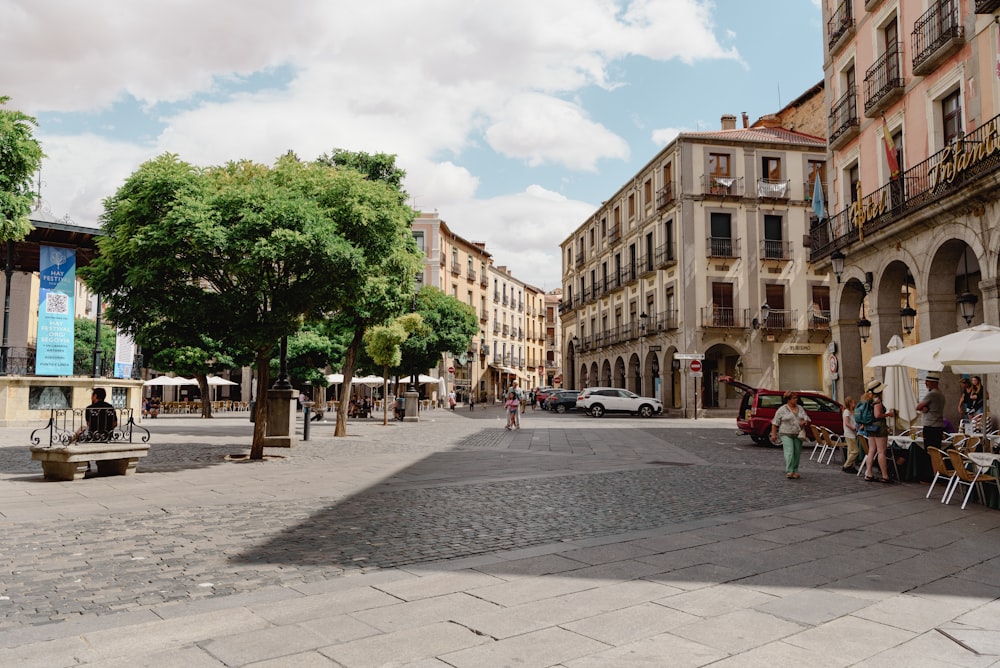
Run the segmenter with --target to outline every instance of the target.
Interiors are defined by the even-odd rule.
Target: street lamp
[[[966,248],[964,254],[965,276],[965,292],[958,296],[957,303],[960,309],[960,313],[967,325],[970,325],[975,315],[975,307],[978,301],[978,297],[970,292],[969,283],[968,256],[969,249]]]
[[[900,310],[901,322],[902,328],[906,334],[910,334],[915,326],[916,311],[909,305],[909,287],[910,277],[908,273],[905,279],[905,306]]]
[[[643,348],[644,338],[646,334],[649,315],[644,311],[640,313],[639,352],[640,352],[637,371],[637,394],[642,395],[644,363],[644,352]]]

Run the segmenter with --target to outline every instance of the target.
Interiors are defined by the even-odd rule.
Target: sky
[[[496,264],[509,266],[515,277],[548,291],[561,285],[560,243],[680,132],[718,130],[721,115],[747,113],[752,121],[777,110],[823,79],[820,0],[370,0],[361,3],[342,0],[147,0],[92,0],[84,4],[59,0],[0,0],[0,96],[10,97],[7,107],[33,115],[46,158],[39,178],[43,208],[78,225],[99,227],[103,204],[142,163],[167,151],[194,165],[216,165],[245,158],[269,165],[290,149],[307,161],[336,149],[394,154],[407,175],[404,185],[414,209],[437,212],[453,231],[471,241],[484,241]]]

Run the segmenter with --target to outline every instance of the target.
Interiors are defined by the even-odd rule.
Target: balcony
[[[524,311],[524,304],[522,301],[518,301],[517,305],[517,309],[520,313]]]
[[[865,115],[870,118],[874,118],[880,115],[886,108],[903,95],[904,87],[901,64],[902,52],[900,44],[892,44],[867,71],[864,81],[865,87]]]
[[[485,313],[480,314],[479,318],[480,322],[484,323],[488,323],[488,318],[489,320],[487,313],[483,312]]]
[[[706,197],[718,197],[722,198],[731,197],[740,197],[744,194],[743,177],[735,177],[723,175],[702,175],[703,193]]]
[[[975,14],[993,14],[1000,6],[1000,0],[975,0]]]
[[[656,268],[654,262],[654,257],[652,256],[640,256],[638,260],[638,264],[640,276],[647,276],[656,272]]]
[[[503,295],[502,300],[502,305],[505,306],[505,307],[509,305],[509,299],[507,295]]]
[[[660,312],[656,314],[654,322],[652,325],[656,332],[662,332],[678,329],[678,311],[675,309]]]
[[[488,287],[488,278],[484,271],[484,273],[480,276],[480,286],[484,289]]]
[[[858,135],[860,125],[857,110],[857,94],[855,85],[851,85],[848,90],[833,106],[829,115],[828,126],[828,132],[830,148],[835,149],[840,147],[848,141]]]
[[[475,282],[477,277],[476,270],[469,268],[467,271],[467,280],[470,282]]]
[[[658,268],[666,268],[676,265],[677,261],[675,249],[675,244],[672,242],[667,242],[657,247],[655,253],[654,265]]]
[[[757,196],[762,199],[785,200],[789,198],[790,190],[790,180],[757,179]]]
[[[966,188],[981,188],[989,186],[989,182],[1000,169],[1000,152],[986,147],[995,146],[995,138],[1000,130],[1000,115],[997,115],[964,136],[962,140],[946,147],[916,165],[904,171],[900,177],[861,197],[853,212],[850,205],[810,228],[809,261],[816,262],[830,255],[833,251],[844,248],[859,240],[859,226],[867,243],[869,236],[881,230],[909,221],[912,213],[957,196]]]
[[[583,252],[578,252],[575,258],[575,266],[578,268],[582,267],[585,263],[585,258]]]
[[[620,278],[622,285],[627,285],[638,280],[638,272],[636,266],[631,266],[622,268]]]
[[[608,241],[611,245],[615,245],[621,242],[622,239],[620,226],[616,225],[609,230],[608,237]]]
[[[657,210],[665,208],[672,203],[675,199],[674,185],[672,183],[668,183],[656,192],[656,206]]]
[[[792,259],[792,247],[790,241],[763,239],[760,243],[760,259],[765,261],[769,260],[776,261],[787,261]]]
[[[780,332],[792,330],[796,328],[796,313],[794,310],[780,309],[771,309],[768,314],[767,319],[760,323],[760,329],[772,332]],[[748,309],[744,315],[745,322],[752,323],[752,318]]]
[[[493,332],[495,335],[500,333],[500,324],[495,322],[493,328]]]
[[[914,75],[925,75],[934,71],[937,66],[965,44],[965,33],[958,11],[958,3],[954,0],[937,0],[915,23],[912,34],[913,70]]]
[[[495,352],[493,358],[493,363],[495,364],[499,364],[502,362],[502,358],[499,352]]]
[[[461,273],[461,265],[457,262],[452,262],[451,267],[451,273],[456,276],[459,276]]]
[[[504,353],[502,357],[503,363],[504,364],[510,366],[511,364],[512,357],[512,353]]]
[[[493,301],[499,303],[500,299],[500,296],[498,292],[494,292],[493,297]]]
[[[701,327],[711,329],[715,328],[722,329],[745,329],[745,321],[742,314],[737,313],[733,307],[710,306],[701,308]]]
[[[510,334],[510,329],[509,325],[504,324],[502,327],[502,333],[505,337],[506,336]]]
[[[729,237],[707,237],[707,257],[712,258],[739,258],[739,240]]]
[[[826,331],[830,330],[830,325],[831,311],[827,310],[813,309],[809,316],[808,329],[812,331]]]
[[[815,187],[815,180],[811,180],[803,183],[804,200],[811,205],[813,198]],[[824,195],[824,202],[828,201],[824,194],[828,192],[828,185],[821,183],[820,187]]]
[[[831,55],[841,46],[849,41],[845,38],[854,32],[855,22],[852,12],[852,4],[853,0],[843,0],[833,13],[827,25],[828,49]]]

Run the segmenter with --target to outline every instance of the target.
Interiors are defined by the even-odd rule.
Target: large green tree
[[[44,156],[40,143],[34,138],[34,130],[37,126],[36,119],[19,111],[3,108],[10,99],[6,96],[0,96],[0,241],[9,242],[21,240],[32,230],[29,217],[35,197],[33,189],[33,178],[40,168]]]
[[[99,256],[83,275],[90,286],[107,298],[109,319],[132,332],[140,343],[146,332],[186,318],[199,324],[199,330],[235,351],[252,353],[258,369],[257,397],[265,397],[270,381],[269,362],[278,343],[308,323],[342,312],[356,300],[400,280],[401,271],[393,271],[392,248],[400,243],[398,230],[405,229],[411,216],[390,186],[370,181],[354,170],[303,162],[288,153],[270,167],[245,161],[202,170],[167,154],[145,164],[106,202]],[[258,400],[251,458],[262,459],[266,422],[266,402]],[[379,239],[390,232],[391,240]]]
[[[337,149],[332,156],[321,156],[317,162],[356,174],[367,183],[380,186],[379,197],[368,200],[362,198],[350,200],[351,206],[343,208],[343,226],[338,229],[359,253],[362,279],[351,298],[336,315],[334,326],[350,336],[343,363],[344,387],[349,387],[367,328],[385,323],[410,309],[413,299],[415,276],[422,268],[423,255],[419,251],[410,229],[415,212],[404,204],[407,196],[400,185],[405,172],[395,166],[395,156],[384,154],[353,153]],[[347,402],[343,401],[339,404],[334,436],[346,436]]]
[[[439,364],[444,353],[460,353],[468,351],[473,338],[479,331],[478,317],[474,308],[432,286],[425,286],[417,295],[416,310],[427,327],[411,334],[402,345],[402,361],[399,369],[405,374],[422,372]]]

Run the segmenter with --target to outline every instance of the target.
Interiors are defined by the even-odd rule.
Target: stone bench
[[[83,478],[90,468],[90,462],[95,462],[96,475],[134,475],[138,460],[149,453],[150,432],[134,423],[131,409],[114,409],[119,423],[110,431],[99,433],[84,433],[82,437],[75,437],[81,426],[86,426],[85,409],[52,409],[48,425],[31,432],[31,459],[41,462],[44,479],[70,481]],[[37,433],[49,431],[48,445],[43,444]],[[141,436],[141,443],[133,443],[136,428],[146,433]]]

